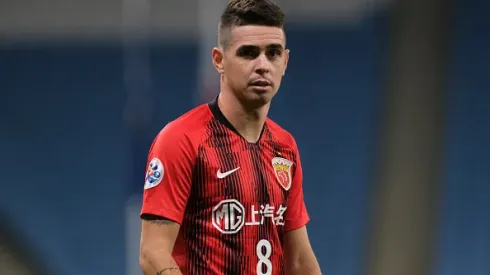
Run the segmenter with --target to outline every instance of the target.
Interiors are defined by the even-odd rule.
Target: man
[[[322,274],[311,247],[305,226],[309,219],[303,199],[302,182],[302,169],[296,143],[291,135],[267,118],[271,100],[277,92],[289,58],[289,53],[285,48],[284,15],[279,6],[270,0],[231,0],[227,6],[220,19],[218,46],[212,52],[213,63],[220,75],[220,94],[214,102],[197,107],[166,126],[157,136],[150,150],[141,215],[142,225],[140,263],[145,275],[179,274],[258,274],[315,275]]]

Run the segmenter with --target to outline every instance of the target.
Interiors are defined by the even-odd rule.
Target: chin
[[[250,103],[259,107],[262,105],[266,105],[267,104],[271,101],[275,94],[275,92],[271,87],[267,87],[267,89],[259,88],[261,89],[251,88],[249,90],[245,96],[246,100],[250,102]]]
[[[248,87],[248,93],[263,97],[264,96],[272,98],[276,93],[276,91],[271,86],[267,86],[265,87]]]

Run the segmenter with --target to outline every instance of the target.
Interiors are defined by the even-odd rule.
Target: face
[[[285,37],[284,32],[281,28],[262,26],[243,26],[233,28],[231,31],[230,43],[226,49],[220,48],[213,49],[213,62],[216,68],[221,75],[223,81],[240,101],[256,105],[263,105],[269,103],[279,88],[283,74],[284,75],[289,57],[289,51],[285,49]]]

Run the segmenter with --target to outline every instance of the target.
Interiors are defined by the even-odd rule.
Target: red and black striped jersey
[[[292,135],[267,118],[259,142],[250,143],[241,137],[220,111],[216,101],[197,107],[169,124],[158,134],[150,149],[146,174],[143,204],[141,214],[152,214],[176,221],[181,225],[172,255],[184,274],[218,274],[222,275],[257,274],[283,274],[283,237],[285,232],[304,226],[309,220],[303,198],[302,181],[302,170],[297,146]]]

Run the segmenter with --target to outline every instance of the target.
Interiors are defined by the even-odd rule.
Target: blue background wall
[[[445,187],[441,212],[442,216],[441,220],[437,271],[437,275],[458,275],[462,274],[485,275],[490,273],[490,84],[490,37],[489,33],[490,25],[488,18],[489,2],[475,1],[460,1],[456,14],[458,19],[455,25],[450,75],[447,92],[447,123],[445,147]]]

